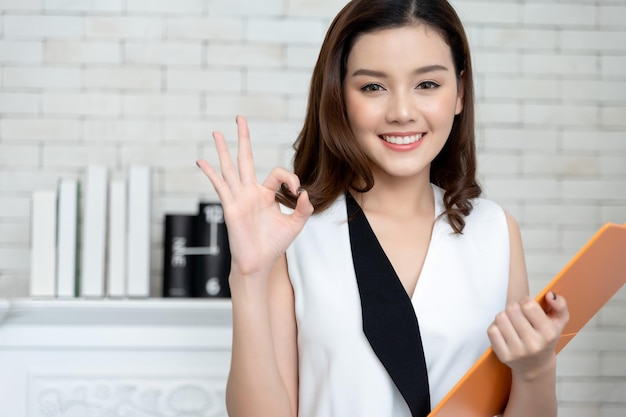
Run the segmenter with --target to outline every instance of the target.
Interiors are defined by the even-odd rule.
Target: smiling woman
[[[626,1],[450,0],[465,28],[473,56],[465,56],[459,23],[440,2],[385,1],[355,2],[348,0],[265,0],[101,1],[24,0],[0,2],[0,300],[12,306],[40,306],[38,326],[23,323],[22,309],[6,316],[0,328],[0,417],[52,412],[40,403],[38,393],[66,378],[66,364],[80,363],[77,376],[90,388],[105,380],[159,374],[186,382],[198,375],[215,375],[215,392],[223,397],[230,358],[230,322],[219,340],[196,325],[195,320],[210,320],[216,312],[202,308],[178,324],[146,327],[164,335],[162,342],[150,345],[151,337],[136,341],[157,356],[135,349],[123,361],[118,348],[106,353],[95,346],[99,314],[81,314],[84,300],[33,300],[33,265],[44,266],[52,251],[41,259],[33,249],[32,196],[56,190],[60,178],[84,181],[88,165],[107,165],[112,185],[120,185],[130,165],[145,164],[154,167],[150,220],[150,296],[161,297],[163,284],[163,222],[165,214],[196,212],[199,200],[217,203],[217,193],[194,163],[199,156],[219,168],[214,142],[206,137],[213,130],[223,131],[234,160],[237,143],[236,114],[244,114],[250,125],[255,170],[260,184],[277,163],[294,172],[291,146],[307,121],[297,149],[297,175],[316,212],[306,221],[306,230],[323,228],[312,223],[328,214],[346,190],[362,205],[386,256],[373,258],[380,264],[390,259],[403,282],[414,283],[415,310],[425,351],[431,391],[446,389],[437,380],[437,363],[447,372],[454,366],[433,356],[440,346],[454,347],[439,335],[457,334],[443,324],[454,323],[472,338],[485,336],[485,325],[467,312],[482,310],[488,278],[467,280],[468,272],[481,263],[492,264],[502,256],[473,238],[471,222],[481,210],[474,181],[477,177],[483,194],[519,220],[533,296],[541,290],[604,222],[626,223]],[[453,58],[455,76],[462,70],[463,107],[440,154],[431,162],[430,181],[444,191],[437,207],[444,215],[425,204],[424,216],[373,209],[372,200],[391,201],[398,210],[415,197],[397,181],[384,184],[352,134],[345,105],[346,70],[353,43],[375,32],[404,27],[414,22],[443,39]],[[626,287],[607,304],[558,357],[559,416],[626,417]],[[277,337],[271,352],[286,358],[283,342],[298,338],[306,346],[317,347],[314,357],[327,357],[322,339],[304,334],[317,328],[333,334],[336,346],[361,324],[339,322],[355,306],[361,318],[360,294],[342,289],[338,275],[357,283],[353,266],[341,271],[321,249],[339,253],[334,241],[350,245],[330,234],[300,253],[315,266],[289,258],[289,280],[296,282],[298,268],[311,273],[299,281],[308,285],[296,295],[297,311],[278,308],[292,294],[266,296],[280,314],[270,322],[277,328],[282,318],[297,316],[296,336]],[[120,318],[120,329],[98,339],[109,345],[134,343],[125,334],[144,335],[135,306],[142,300],[88,300],[89,306]],[[441,268],[461,258],[458,251],[443,244],[440,223],[464,233],[450,236],[474,248],[459,274]],[[51,317],[71,303],[66,313],[90,328],[79,337],[60,337]],[[262,407],[253,397],[262,386],[267,398],[275,398],[272,368],[257,380],[244,376],[253,388],[237,402]],[[157,316],[167,321],[196,300],[182,300],[174,308],[159,300],[148,300]],[[162,391],[173,382],[144,377],[135,394]],[[236,293],[234,298],[238,319],[252,307],[251,317],[264,318],[263,311]],[[220,343],[220,359],[198,359],[200,344]],[[476,99],[476,161],[471,147],[473,98],[467,95],[473,79]],[[267,346],[237,324],[239,339],[250,346]],[[127,245],[124,237],[109,239],[107,253],[121,253]],[[58,348],[41,346],[46,334],[51,344],[67,344],[69,362],[60,359]],[[64,376],[41,386],[28,375],[35,368],[39,376]],[[427,256],[422,260],[411,246],[424,241],[428,235]],[[403,271],[395,258],[416,260],[412,271]],[[122,273],[110,275],[109,290],[129,277]],[[175,414],[161,394],[159,416]],[[360,364],[350,363],[350,386],[359,376]],[[311,394],[294,395],[304,413]],[[386,136],[387,142],[411,142],[418,137]],[[280,192],[283,206],[295,207],[296,199]],[[276,235],[292,225],[284,221],[267,233]],[[257,349],[259,363],[269,363],[265,350]],[[297,373],[298,384],[311,373],[307,367]],[[414,59],[418,52],[406,47],[403,59]],[[469,307],[460,304],[456,292],[465,292]],[[59,417],[71,416],[77,410],[57,409]],[[308,238],[298,235],[288,254]],[[324,322],[310,321],[332,307]],[[513,254],[508,233],[501,247]],[[330,387],[335,397],[348,396],[346,391]],[[255,261],[256,250],[237,259]],[[404,346],[397,331],[387,338]],[[391,127],[382,133],[404,133],[403,128]],[[420,152],[429,135],[414,149],[403,153]],[[190,346],[177,351],[166,348],[172,344]],[[322,386],[332,380],[313,374]],[[471,358],[473,354],[461,349],[457,356]],[[328,25],[350,1],[330,30]],[[374,84],[363,88],[385,94]],[[394,149],[380,143],[385,156]],[[416,307],[434,307],[433,315]],[[425,80],[423,90],[436,85]],[[327,263],[328,270],[312,272]]]
[[[217,191],[224,208],[232,257],[230,283],[233,305],[233,351],[227,390],[227,405],[230,416],[371,417],[426,417],[490,344],[500,359],[512,369],[513,381],[504,417],[555,417],[555,345],[569,315],[564,298],[550,293],[546,298],[549,314],[528,297],[528,283],[520,234],[516,221],[494,202],[482,198],[476,175],[472,68],[467,40],[458,16],[446,0],[352,0],[338,13],[327,33],[312,77],[306,121],[295,144],[294,173],[276,167],[262,184],[256,180],[247,121],[237,116],[239,143],[236,169],[223,134],[213,133],[222,173],[203,160],[197,162]]]

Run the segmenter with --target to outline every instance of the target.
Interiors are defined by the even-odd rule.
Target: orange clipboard
[[[553,291],[567,300],[570,317],[554,350],[557,354],[626,282],[626,225],[607,223],[599,229],[587,243],[537,296],[536,300],[545,308],[544,296],[549,291]],[[510,369],[499,361],[490,347],[432,411],[428,417],[492,417],[502,413],[506,405],[510,391],[511,377]]]

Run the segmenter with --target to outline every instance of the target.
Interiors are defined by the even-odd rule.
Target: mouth
[[[390,135],[384,135],[378,136],[383,140],[389,143],[397,145],[403,145],[412,144],[420,140],[425,134],[421,133],[420,134],[400,136]]]

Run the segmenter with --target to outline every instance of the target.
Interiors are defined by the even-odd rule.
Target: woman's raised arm
[[[219,158],[221,174],[203,159],[196,162],[212,183],[222,203],[227,226],[232,260],[229,281],[233,306],[233,341],[231,365],[227,389],[227,408],[231,417],[246,416],[291,417],[297,414],[297,364],[295,322],[293,307],[293,294],[288,278],[284,253],[314,210],[305,191],[301,191],[298,177],[282,168],[275,168],[261,185],[257,182],[248,127],[245,118],[238,116],[237,120],[238,130],[237,168],[230,155],[224,136],[219,131],[213,134]],[[282,213],[275,199],[276,192],[283,183],[295,194],[299,194],[295,210],[289,214]]]

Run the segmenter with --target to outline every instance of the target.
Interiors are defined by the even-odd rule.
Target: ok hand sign
[[[232,260],[231,272],[243,276],[267,275],[277,260],[284,252],[302,229],[306,221],[313,212],[313,207],[308,198],[307,192],[300,190],[299,177],[283,168],[274,168],[262,184],[257,183],[247,122],[243,116],[237,116],[238,144],[237,169],[233,163],[224,137],[221,132],[214,132],[213,136],[218,154],[221,170],[221,175],[206,160],[198,160],[197,164],[209,179],[216,191],[223,207],[227,226]],[[276,191],[285,183],[292,193],[299,194],[295,210],[290,214],[282,213],[275,199]]]

